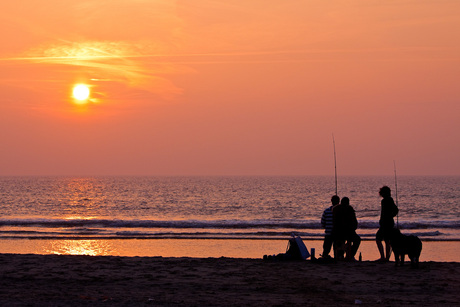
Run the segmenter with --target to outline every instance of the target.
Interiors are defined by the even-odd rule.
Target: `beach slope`
[[[403,306],[407,305],[426,306],[457,306],[460,299],[460,262],[422,262],[419,269],[412,269],[408,266],[395,268],[393,262],[382,264],[368,261],[352,263],[342,263],[320,264],[309,261],[297,262],[271,262],[260,259],[210,258],[117,257],[107,256],[77,256],[0,254],[0,306],[42,306],[46,305],[75,306],[91,305],[96,306],[137,305],[170,306],[227,306],[231,305],[268,306],[280,305],[287,306],[323,306],[330,305],[343,306],[361,304],[368,306]]]

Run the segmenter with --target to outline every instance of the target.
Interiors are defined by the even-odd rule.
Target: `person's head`
[[[334,206],[339,204],[340,203],[340,199],[339,196],[335,195],[333,197],[332,195],[331,202],[333,206],[334,204]]]
[[[348,206],[350,202],[348,197],[343,197],[341,201],[341,204],[347,206]]]
[[[382,186],[384,187],[380,188],[379,195],[383,197],[387,197],[391,196],[391,189],[387,186]]]

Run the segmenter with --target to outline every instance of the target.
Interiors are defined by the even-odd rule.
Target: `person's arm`
[[[323,228],[326,228],[326,210],[325,210],[322,215],[321,220],[321,224]]]
[[[358,222],[356,217],[356,213],[355,213],[354,209],[350,209],[352,210],[353,224],[353,228],[355,231],[358,227]]]

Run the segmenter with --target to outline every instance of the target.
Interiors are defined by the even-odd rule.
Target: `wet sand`
[[[285,252],[287,246],[288,238],[284,240],[227,240],[204,239],[159,239],[137,240],[120,240],[116,239],[104,240],[26,240],[10,240],[6,239],[0,240],[0,253],[19,254],[60,254],[105,256],[152,257],[159,256],[166,257],[217,258],[221,257],[238,258],[248,258],[261,259],[264,254],[276,254]],[[420,261],[460,262],[460,241],[424,241]],[[366,261],[380,258],[375,241],[362,241],[358,253],[362,253],[362,259]],[[304,240],[308,249],[315,248],[317,256],[322,253],[323,240]]]
[[[309,261],[295,262],[271,262],[260,259],[228,258],[177,258],[143,257],[86,256],[15,254],[0,254],[0,305],[5,306],[117,306],[121,305],[184,306],[324,306],[344,306],[360,304],[368,306],[457,306],[460,299],[460,262],[420,262],[420,269],[411,269],[409,265],[395,268],[393,262],[381,264],[369,261],[350,263],[341,263],[320,264]]]

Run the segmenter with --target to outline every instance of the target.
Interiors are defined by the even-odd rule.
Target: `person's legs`
[[[324,239],[323,246],[323,250],[322,257],[328,257],[332,247],[333,241],[332,236],[330,235],[326,235]]]
[[[333,244],[334,246],[334,257],[336,260],[340,260],[344,259],[345,247],[345,240],[341,239],[335,239]]]
[[[347,240],[345,244],[345,259],[348,260],[352,260],[353,257],[351,256],[352,252],[351,253],[352,247],[352,242],[351,240]]]
[[[355,259],[354,258],[359,248],[361,241],[361,240],[360,236],[355,233],[352,237],[351,242],[352,242],[351,251],[350,249],[351,254],[351,258]]]
[[[390,260],[391,252],[392,254],[391,244],[389,240],[385,240],[386,253],[386,257],[385,260],[388,261]]]
[[[380,255],[380,259],[376,260],[379,261],[385,261],[386,258],[385,257],[384,248],[382,243],[383,239],[383,236],[382,229],[379,229],[376,234],[376,242]]]
[[[360,245],[361,239],[356,233],[351,233],[347,239],[346,248],[346,259],[349,261],[356,261],[355,256]]]

